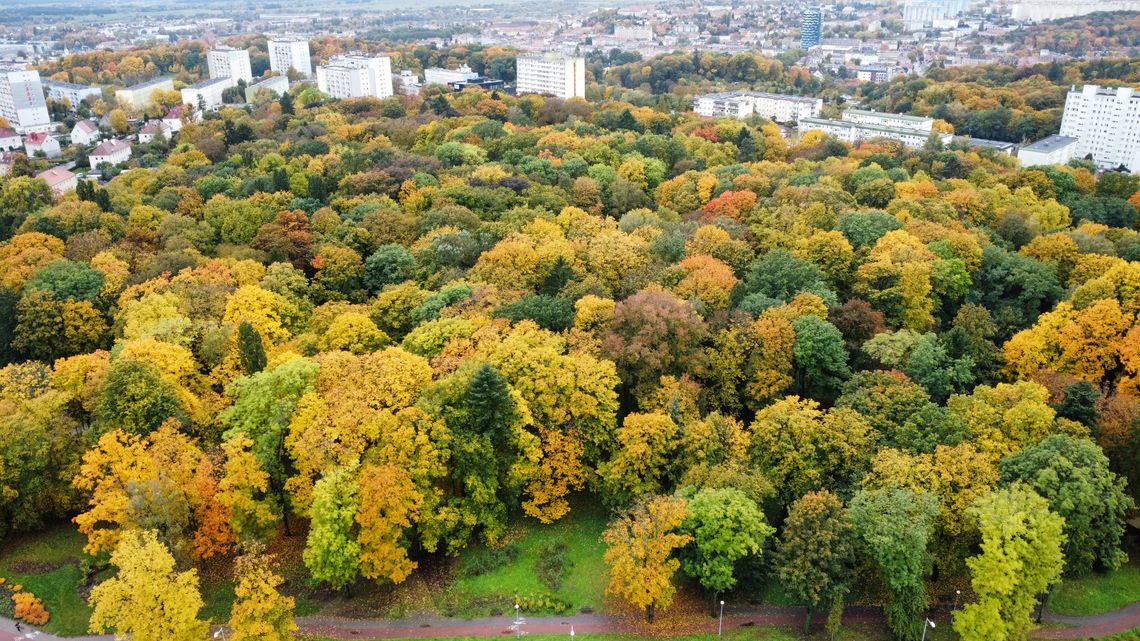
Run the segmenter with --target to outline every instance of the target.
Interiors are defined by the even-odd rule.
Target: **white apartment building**
[[[933,129],[933,118],[903,114],[898,114],[852,109],[848,109],[842,113],[842,120],[852,123],[885,127],[919,130],[928,133]]]
[[[93,149],[89,155],[89,164],[91,168],[97,168],[104,162],[108,163],[112,165],[117,165],[126,162],[131,157],[131,148],[128,142],[116,139],[110,139],[102,143]]]
[[[41,82],[47,92],[48,98],[57,101],[67,99],[73,110],[84,100],[89,98],[93,101],[102,97],[102,90],[98,87],[46,79]]]
[[[247,102],[253,102],[254,98],[258,93],[265,92],[273,94],[274,97],[278,97],[288,92],[289,86],[288,78],[285,76],[272,76],[253,84],[247,86],[245,94]]]
[[[693,109],[699,115],[707,117],[724,117],[745,118],[752,115],[759,115],[777,122],[791,122],[806,118],[819,117],[823,100],[809,97],[749,91],[732,91],[707,94],[696,97],[693,102]]]
[[[455,70],[440,68],[428,68],[424,70],[425,79],[423,84],[427,85],[432,84],[446,85],[452,82],[459,82],[479,77],[479,74],[472,71],[469,66],[464,65]]]
[[[1079,146],[1079,139],[1073,137],[1058,135],[1052,135],[1019,149],[1017,156],[1022,167],[1045,165],[1065,164],[1073,158],[1077,157],[1076,153]]]
[[[876,138],[884,138],[898,141],[911,148],[921,148],[927,141],[932,132],[928,130],[887,126],[849,121],[812,118],[798,120],[798,131],[802,134],[812,130],[818,130],[831,135],[847,143],[853,143]],[[953,134],[937,134],[944,145],[952,142]]]
[[[1036,21],[1053,20],[1076,16],[1084,15],[1094,12],[1140,11],[1140,0],[1024,0],[1011,6],[1011,17],[1016,20],[1029,21]]]
[[[30,157],[35,157],[54,158],[61,155],[61,147],[58,140],[46,133],[38,132],[28,134],[25,138],[24,143],[25,153]]]
[[[207,60],[210,79],[223,78],[232,78],[235,85],[238,80],[244,80],[247,86],[252,83],[253,79],[248,51],[226,46],[221,46],[207,52]]]
[[[38,71],[9,68],[0,70],[0,113],[18,133],[24,133],[43,129],[50,126],[50,119]]]
[[[223,103],[222,95],[224,91],[234,85],[235,79],[227,77],[221,77],[204,80],[181,89],[182,104],[188,104],[198,110],[214,110]]]
[[[116,91],[115,95],[116,99],[133,109],[140,110],[148,106],[154,93],[159,90],[170,91],[174,89],[172,79],[165,77],[161,77]]]
[[[518,55],[516,63],[516,91],[520,94],[530,93],[547,94],[562,98],[585,97],[585,58],[569,56],[559,53],[532,53]]]
[[[340,55],[331,57],[328,65],[318,65],[316,74],[318,90],[338,99],[366,97],[386,98],[393,95],[393,87],[390,58],[386,56],[371,57],[362,55]]]
[[[1074,86],[1067,95],[1060,131],[1060,135],[1079,139],[1074,157],[1083,157],[1090,154],[1099,167],[1114,168],[1123,165],[1134,173],[1140,172],[1140,95],[1134,89],[1126,87],[1115,89],[1103,88],[1097,85],[1085,85],[1079,90]]]
[[[287,75],[288,69],[296,69],[304,78],[313,76],[309,44],[307,38],[291,36],[272,38],[268,40],[268,48],[271,70],[281,75]]]

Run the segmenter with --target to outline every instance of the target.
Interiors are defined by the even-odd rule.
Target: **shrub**
[[[14,604],[14,614],[16,618],[24,621],[32,625],[41,626],[48,622],[50,615],[44,607],[42,601],[29,592],[18,592],[11,597]]]

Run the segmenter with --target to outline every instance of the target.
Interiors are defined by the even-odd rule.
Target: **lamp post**
[[[923,631],[921,641],[925,641],[926,631],[927,633],[927,627],[932,628],[936,628],[935,623],[928,618],[924,618]]]
[[[953,606],[952,610],[956,611],[961,592],[960,590],[955,590],[954,606]]]
[[[226,636],[224,632],[224,628],[219,627],[214,633],[213,636],[214,639],[221,639],[221,641],[226,641]]]
[[[718,639],[722,638],[723,624],[723,618],[724,600],[720,600],[719,616],[718,621]]]
[[[573,641],[575,636],[575,634],[573,626],[571,624],[570,631],[570,635],[571,641]]]

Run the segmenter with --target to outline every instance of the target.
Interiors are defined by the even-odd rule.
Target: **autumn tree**
[[[266,355],[263,343],[260,335],[248,321],[242,321],[238,328],[238,344],[239,358],[242,369],[247,375],[255,374],[263,370],[266,365]]]
[[[690,535],[677,532],[686,518],[686,502],[683,498],[658,496],[642,500],[613,520],[601,538],[607,546],[604,556],[611,577],[606,592],[622,598],[632,605],[645,610],[648,623],[652,623],[656,608],[666,608],[671,604],[674,593],[673,576],[681,562],[674,557],[674,551],[686,545],[692,540]]]
[[[182,572],[176,570],[174,559],[152,531],[138,531],[123,537],[111,556],[110,563],[118,569],[116,575],[92,589],[89,601],[93,608],[88,629],[96,633],[114,631],[117,636],[127,636],[138,641],[200,641],[208,633],[208,623],[197,617],[204,603],[199,593],[197,571],[192,569]]]
[[[271,568],[273,557],[265,554],[255,546],[236,560],[234,571],[235,581],[235,598],[229,623],[230,637],[236,641],[292,641],[297,627],[293,617],[294,598],[280,594],[279,587],[284,581]]]
[[[1018,483],[983,496],[970,509],[969,514],[977,519],[982,536],[981,554],[967,560],[970,571],[971,585],[978,598],[976,602],[966,604],[954,617],[953,629],[966,641],[1003,641],[1023,638],[1033,625],[1030,616],[1038,597],[1059,581],[1064,563],[1062,547],[1065,543],[1064,519],[1050,510],[1048,502],[1030,489]]]
[[[304,561],[313,577],[339,590],[355,580],[359,570],[361,549],[352,533],[354,518],[359,507],[357,476],[357,465],[338,467],[327,471],[317,483],[313,492],[313,503],[310,511],[311,525],[304,553]]]
[[[360,559],[361,573],[367,578],[402,583],[418,565],[408,558],[408,533],[419,517],[419,511],[423,505],[423,496],[404,468],[391,464],[363,466],[359,476],[359,505],[355,517],[359,530]]]
[[[855,557],[853,524],[839,498],[826,490],[806,494],[790,506],[776,555],[776,564],[779,576],[791,592],[809,605],[805,620],[805,631],[810,632],[813,612],[823,607],[840,608],[852,582]]]
[[[740,490],[732,488],[704,488],[690,493],[685,520],[680,531],[692,538],[691,544],[681,554],[682,569],[688,575],[698,580],[703,587],[713,593],[713,602],[719,594],[732,589],[737,584],[736,564],[743,559],[758,556],[765,542],[775,531],[766,521],[758,505]]]

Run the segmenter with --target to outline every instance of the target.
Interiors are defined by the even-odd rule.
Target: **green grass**
[[[9,583],[19,584],[42,600],[51,617],[44,630],[51,633],[71,636],[87,633],[87,623],[91,610],[80,594],[79,587],[82,577],[79,560],[85,556],[82,550],[85,539],[69,524],[51,528],[38,536],[12,539],[0,552],[0,573]],[[29,560],[44,567],[29,567]]]
[[[1050,598],[1049,609],[1058,614],[1074,616],[1088,616],[1113,611],[1140,599],[1140,565],[1133,561],[1117,570],[1106,574],[1092,574],[1084,577],[1065,579]]]
[[[602,559],[603,547],[600,541],[608,516],[602,507],[576,507],[571,517],[546,526],[530,520],[516,524],[504,545],[497,549],[489,549],[483,546],[472,546],[462,552],[456,566],[456,578],[447,593],[441,596],[441,613],[463,616],[485,615],[494,610],[505,611],[513,606],[516,597],[548,595],[566,604],[568,609],[576,612],[584,608],[599,609],[602,605],[605,586],[605,566]],[[560,544],[566,546],[561,557],[564,563],[561,585],[554,589],[540,580],[536,565],[543,549]],[[543,609],[531,608],[532,613]]]

